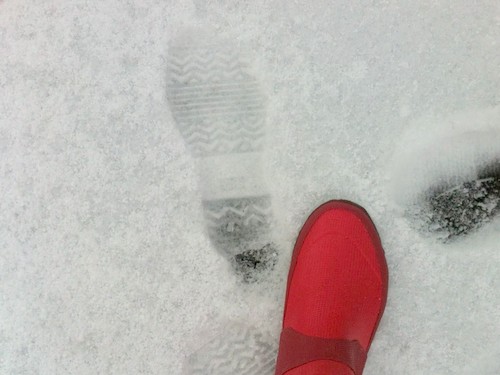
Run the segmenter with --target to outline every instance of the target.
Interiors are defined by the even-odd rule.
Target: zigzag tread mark
[[[208,134],[220,131],[227,133],[239,132],[243,130],[249,133],[260,132],[265,126],[265,122],[263,118],[259,116],[249,116],[236,121],[221,122],[199,121],[194,122],[190,121],[184,121],[179,124],[184,134],[188,135],[196,132],[200,132],[204,134]]]
[[[167,96],[169,100],[173,115],[184,138],[191,145],[194,156],[202,156],[238,152],[256,151],[262,148],[263,129],[264,99],[260,94],[258,82],[249,73],[249,59],[238,50],[222,42],[214,45],[196,46],[170,46],[168,59],[169,77]],[[203,126],[211,121],[214,126]]]
[[[241,102],[249,101],[251,100],[264,102],[262,95],[258,91],[246,91],[240,92],[236,91],[228,93],[218,94],[220,93],[213,93],[209,95],[204,95],[177,97],[170,96],[169,99],[171,106],[175,107],[178,106],[196,106],[211,105],[221,103],[232,103],[236,105]]]
[[[219,220],[229,215],[229,213],[233,213],[234,214],[238,217],[244,219],[254,215],[256,213],[249,210],[243,210],[243,211],[235,209],[231,207],[227,207],[217,213],[211,212],[207,212],[207,215],[210,219]],[[260,212],[262,213],[257,213],[261,216],[266,216],[267,213],[266,213]]]
[[[173,95],[170,96],[175,96],[199,94],[204,96],[217,93],[226,93],[228,90],[230,93],[233,89],[237,92],[245,90],[258,89],[259,85],[255,79],[249,78],[251,79],[239,80],[232,80],[225,82],[208,82],[197,85],[187,85],[183,83],[177,85],[172,81],[169,82],[169,88]]]
[[[233,138],[227,138],[221,137],[215,138],[211,138],[191,137],[186,139],[189,145],[197,147],[201,151],[207,151],[225,149],[229,149],[250,148],[246,146],[250,146],[251,149],[265,137],[262,134],[257,136],[252,136],[246,137],[242,136]]]
[[[238,143],[234,142],[232,144],[226,143],[217,145],[213,147],[204,147],[204,144],[191,144],[192,151],[196,157],[204,157],[218,155],[222,155],[232,153],[239,153],[254,152],[262,150],[263,146],[261,143],[249,142],[242,142]]]
[[[218,121],[222,121],[225,118],[229,120],[245,116],[256,115],[254,116],[261,115],[265,114],[265,109],[263,105],[257,104],[241,108],[236,108],[228,107],[209,109],[209,108],[202,110],[194,111],[196,110],[188,111],[173,111],[172,114],[175,119],[180,122],[184,120],[196,119],[199,120],[206,118],[207,119],[218,119]]]
[[[191,145],[195,147],[202,151],[210,152],[224,149],[232,149],[253,148],[254,143],[256,145],[261,142],[264,136],[241,136],[233,139],[221,137],[205,139],[206,138],[190,138],[185,140]]]
[[[202,70],[202,71],[215,69],[218,70],[232,70],[236,69],[241,70],[249,69],[249,64],[245,61],[235,56],[227,56],[218,54],[220,55],[200,56],[179,56],[171,55],[167,63],[167,67],[186,72],[193,70]]]
[[[237,108],[233,109],[223,108],[217,108],[213,110],[205,109],[207,110],[199,111],[182,112],[176,111],[172,113],[172,114],[175,119],[180,122],[186,120],[195,119],[200,120],[205,118],[218,119],[218,121],[222,121],[225,117],[228,121],[231,119],[242,117],[244,115],[262,115],[266,112],[262,105],[253,105],[246,108]]]
[[[234,214],[240,218],[245,219],[249,217],[254,215],[262,217],[268,216],[271,212],[271,208],[270,204],[263,205],[259,205],[254,203],[255,204],[250,204],[242,209],[238,209],[233,207],[227,206],[223,207],[218,210],[210,209],[206,209],[205,213],[210,219],[219,220],[231,213]]]
[[[182,70],[177,68],[173,68],[169,70],[169,80],[172,82],[180,82],[185,84],[192,81],[211,82],[216,81],[220,82],[232,80],[242,77],[250,77],[250,74],[246,70],[239,67],[212,67],[206,66],[204,67],[194,68],[186,70]]]
[[[264,106],[265,102],[263,97],[256,92],[254,93],[245,93],[241,95],[236,93],[234,94],[221,96],[205,97],[193,98],[185,98],[179,99],[169,98],[169,104],[173,111],[177,111],[178,109],[207,108],[214,106],[216,107],[222,105],[226,106],[230,105],[237,108],[248,103],[257,103],[262,106]]]
[[[224,54],[220,54],[202,55],[171,55],[168,62],[168,65],[172,65],[178,68],[189,69],[189,66],[194,65],[201,67],[204,69],[207,67],[222,66],[220,67],[245,67],[248,65],[244,58],[243,60],[237,56],[231,56]]]
[[[263,124],[257,123],[253,124],[255,125],[237,126],[222,124],[218,125],[206,126],[202,124],[183,123],[178,126],[179,130],[185,139],[189,141],[196,141],[198,140],[206,142],[211,142],[218,139],[235,140],[239,138],[244,138],[248,139],[251,137],[258,139],[264,137],[265,133]]]
[[[171,61],[178,65],[190,62],[200,62],[205,63],[216,62],[223,65],[237,63],[245,65],[248,60],[247,56],[231,49],[224,49],[215,48],[211,49],[193,49],[189,51],[185,50],[179,50],[177,51],[174,49],[169,52],[169,61]]]
[[[208,122],[192,123],[182,122],[180,126],[183,130],[183,134],[188,135],[195,133],[200,133],[204,135],[207,135],[219,132],[222,132],[227,134],[244,132],[248,134],[258,133],[258,132],[262,131],[265,126],[264,119],[258,121],[239,124],[234,124],[233,122],[221,123],[217,123],[209,124]]]
[[[192,126],[196,126],[200,128],[204,128],[213,126],[222,127],[228,129],[251,126],[256,126],[262,124],[262,127],[265,123],[264,118],[258,113],[256,114],[250,114],[247,116],[234,119],[227,119],[223,122],[220,121],[216,122],[210,119],[200,119],[195,121],[188,119],[180,120],[178,124],[182,127],[191,128]]]
[[[171,105],[175,108],[185,108],[203,106],[209,106],[213,105],[222,104],[240,105],[249,102],[264,102],[263,98],[259,92],[245,92],[241,93],[235,92],[235,93],[223,95],[224,96],[216,95],[210,95],[195,97],[175,98],[171,98]]]
[[[179,99],[169,98],[169,103],[173,111],[180,111],[184,110],[197,109],[199,108],[204,109],[212,107],[225,106],[241,107],[242,105],[255,103],[264,106],[265,102],[263,97],[257,92],[248,93],[239,94],[241,93],[228,94],[221,96],[210,96],[190,98],[188,97]]]
[[[184,112],[189,110],[196,109],[208,109],[212,107],[221,107],[219,106],[233,107],[237,109],[248,104],[251,105],[258,105],[262,107],[266,106],[265,105],[265,101],[261,98],[256,96],[255,95],[256,99],[238,101],[233,99],[229,100],[220,100],[216,98],[212,102],[208,102],[199,104],[195,103],[191,104],[191,101],[188,105],[183,104],[179,105],[170,102],[170,105],[172,112],[183,112],[178,109],[186,109]],[[252,122],[254,120],[250,117],[246,117],[237,121],[248,121]],[[254,116],[258,119],[258,114]]]
[[[225,72],[215,72],[204,72],[192,73],[177,77],[171,75],[170,79],[171,83],[179,85],[196,85],[210,83],[222,83],[230,81],[249,79],[252,76],[245,72],[235,72],[228,74]]]
[[[238,226],[251,227],[271,224],[268,218],[259,217],[255,217],[251,217],[243,219],[238,221]],[[207,224],[210,230],[216,230],[222,226],[223,227],[228,224],[228,220],[224,218],[217,220],[210,220]],[[235,222],[232,219],[231,222]]]
[[[194,102],[179,104],[171,104],[172,110],[179,113],[184,112],[197,111],[220,108],[231,108],[238,109],[255,106],[257,105],[262,107],[265,103],[263,99],[259,97],[255,97],[253,98],[242,99],[236,100],[231,98],[223,100],[218,99],[210,101],[201,102],[201,103]]]
[[[193,153],[195,157],[204,157],[209,156],[222,155],[232,153],[242,153],[260,151],[263,149],[263,144],[254,142],[250,143],[245,143],[232,146],[221,146],[215,147],[211,149],[207,149],[202,147],[194,147]]]
[[[216,73],[223,76],[229,76],[231,77],[236,73],[244,72],[249,69],[237,62],[227,63],[229,64],[223,64],[217,61],[212,61],[208,62],[202,61],[190,61],[184,64],[169,64],[168,67],[171,74],[173,73],[178,76],[184,78],[186,77],[200,75],[212,75]]]
[[[262,116],[265,114],[265,110],[264,106],[257,106],[256,108],[242,109],[237,109],[222,111],[205,111],[202,113],[197,112],[185,113],[181,113],[177,112],[173,114],[176,120],[176,121],[199,120],[213,119],[219,121],[228,121],[233,120],[242,116]]]
[[[182,132],[182,133],[186,140],[193,142],[202,142],[211,143],[215,141],[221,141],[225,140],[230,141],[234,141],[240,139],[247,140],[249,141],[253,139],[259,138],[264,136],[264,130],[260,127],[255,129],[244,128],[236,129],[235,130],[231,129],[227,130],[223,128],[215,129],[216,130],[210,129],[206,130],[202,129],[194,129],[190,132]]]
[[[212,82],[202,83],[198,85],[187,85],[183,82],[178,85],[179,86],[174,85],[174,81],[170,79],[168,82],[171,88],[178,89],[181,91],[191,91],[198,92],[203,89],[207,88],[212,91],[222,89],[226,87],[230,87],[239,86],[243,87],[243,85],[251,85],[258,86],[258,82],[252,77],[248,79],[239,81],[232,80],[228,80],[223,82]]]

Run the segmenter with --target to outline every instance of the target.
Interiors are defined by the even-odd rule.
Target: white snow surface
[[[471,180],[477,179],[481,171],[494,163],[500,163],[500,106],[464,111],[459,111],[450,115],[438,117],[428,116],[421,118],[409,125],[400,139],[391,160],[391,165],[388,169],[392,189],[389,193],[395,200],[403,205],[412,203],[433,186],[439,185],[452,186]]]
[[[416,194],[446,175],[468,174],[473,167],[499,155],[500,110],[500,6],[497,0],[297,1],[50,0],[44,1],[2,0],[0,10],[0,374],[182,374],[183,360],[229,320],[269,330],[277,341],[288,262],[297,231],[309,213],[326,199],[347,198],[365,206],[379,228],[389,264],[390,286],[387,309],[370,352],[365,374],[472,374],[500,374],[500,221],[496,220],[467,237],[446,245],[416,231],[401,210]],[[242,286],[226,261],[213,248],[205,233],[195,163],[174,123],[165,94],[169,42],[180,29],[206,25],[248,49],[266,93],[268,123],[265,176],[272,195],[281,260],[272,275],[258,283]],[[455,154],[467,155],[455,166]]]

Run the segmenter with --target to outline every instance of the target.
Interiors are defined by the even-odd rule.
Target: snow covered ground
[[[42,2],[2,0],[0,10],[0,374],[228,374],[207,368],[229,353],[235,367],[231,374],[266,374],[277,343],[288,262],[297,231],[311,210],[330,198],[350,199],[365,206],[378,226],[391,270],[388,306],[369,356],[365,374],[491,375],[500,373],[500,222],[498,218],[453,241],[442,242],[431,232],[422,231],[411,211],[425,192],[450,179],[457,183],[475,176],[478,166],[500,160],[500,6],[497,0],[295,1],[52,0]],[[257,106],[266,135],[256,157],[244,161],[260,181],[251,188],[267,192],[271,208],[266,214],[279,260],[271,272],[256,275],[257,282],[243,283],[206,229],[208,194],[231,193],[232,184],[222,178],[242,164],[231,158],[205,163],[195,156],[176,112],[169,68],[176,48],[190,47],[190,43],[220,47],[227,56],[249,55],[252,81],[262,93]],[[183,40],[183,29],[203,30]]]

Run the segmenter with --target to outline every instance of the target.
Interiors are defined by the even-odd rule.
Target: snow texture
[[[449,117],[420,119],[410,126],[406,133],[401,137],[400,144],[392,158],[393,162],[390,175],[391,187],[389,193],[395,200],[424,230],[438,232],[445,241],[461,235],[465,235],[478,228],[497,216],[500,208],[500,107],[481,109],[469,112],[459,112]]]
[[[500,7],[497,0],[347,1],[190,1],[0,0],[0,349],[0,374],[186,374],[208,373],[272,374],[271,362],[278,340],[288,262],[297,232],[311,210],[332,197],[352,200],[366,207],[379,229],[388,258],[390,281],[388,306],[368,358],[365,374],[491,375],[500,373],[500,271],[500,221],[497,215],[451,241],[443,242],[412,213],[434,191],[466,183],[498,162],[500,139],[500,52]],[[256,101],[237,119],[251,130],[226,136],[245,140],[239,145],[252,156],[244,159],[235,149],[202,158],[189,139],[193,135],[179,121],[172,95],[172,63],[181,49],[203,49],[214,44],[253,80],[238,88]],[[240,206],[224,212],[244,212],[256,202],[240,199],[265,196],[265,219],[257,229],[231,237],[238,219],[231,217],[215,239],[207,224],[216,200],[238,198]],[[248,246],[254,253],[221,250],[227,243],[241,245],[247,233],[256,233],[263,242]],[[256,269],[251,283],[246,283],[227,259],[240,254],[240,262]],[[273,254],[272,269],[262,273],[256,266],[262,254]],[[223,104],[233,109],[242,102],[234,99]],[[208,26],[210,32],[182,34]],[[221,361],[227,352],[234,366]],[[201,90],[195,100],[206,98]]]

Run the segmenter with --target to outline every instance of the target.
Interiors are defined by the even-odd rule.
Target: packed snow
[[[325,200],[340,198],[354,201],[366,207],[379,229],[390,267],[389,302],[366,364],[365,374],[491,375],[500,373],[500,220],[497,216],[451,241],[443,241],[412,214],[433,189],[474,180],[482,168],[500,161],[500,6],[497,0],[347,1],[190,1],[0,0],[0,342],[0,374],[186,374],[272,374],[272,361],[277,347],[289,258],[297,232],[310,212]],[[170,77],[176,49],[205,48],[205,43],[249,60],[247,85],[235,88],[258,101],[251,112],[265,125],[251,127],[263,139],[257,148],[250,138],[251,158],[199,159],[179,121],[181,112],[175,105],[191,106],[178,98]],[[265,192],[265,203],[249,214],[249,223],[261,214],[265,219],[265,238],[258,246],[274,259],[248,279],[236,271],[227,254],[216,247],[222,243],[206,225],[214,207],[207,205],[207,194],[231,193],[237,185]],[[259,184],[249,185],[242,168],[259,177]],[[239,260],[245,265],[263,254],[251,252]],[[216,231],[216,236],[236,230],[230,225]],[[225,212],[251,212],[235,206]],[[185,39],[182,30],[198,30]]]

